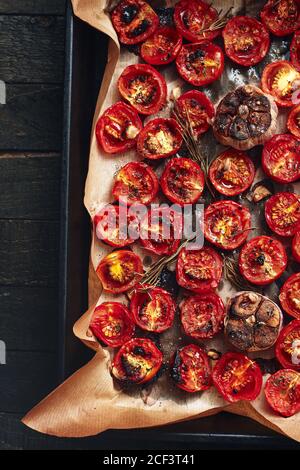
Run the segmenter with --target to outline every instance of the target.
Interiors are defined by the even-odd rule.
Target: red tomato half
[[[300,273],[295,273],[288,278],[282,287],[280,293],[279,298],[282,306],[285,312],[299,320],[300,320]]]
[[[258,365],[243,354],[234,352],[229,352],[224,354],[214,367],[212,374],[214,384],[219,392],[226,401],[233,403],[242,400],[252,401],[256,399],[260,392],[262,387],[262,374]]]
[[[300,71],[300,31],[296,31],[293,37],[290,48],[290,60],[291,62],[298,71]]]
[[[180,127],[175,119],[169,118],[170,119],[162,118],[157,118],[148,122],[140,134],[137,143],[137,149],[139,154],[144,158],[154,160],[168,157],[176,153],[180,149],[183,140]]]
[[[265,93],[272,95],[279,106],[285,107],[289,107],[293,106],[293,93],[299,90],[300,80],[300,74],[294,66],[289,61],[276,61],[278,62],[273,62],[267,65],[264,70],[262,76],[262,88]]]
[[[209,247],[204,247],[199,250],[195,250],[184,248],[181,249],[177,261],[176,273],[177,283],[182,287],[195,292],[200,293],[207,292],[217,287],[221,279],[223,266],[223,262],[221,256],[213,249]]]
[[[133,243],[138,237],[138,218],[133,214],[129,215],[125,206],[121,214],[120,213],[120,206],[109,205],[103,208],[94,218],[94,222],[97,238],[102,241],[114,247],[124,247]],[[136,234],[136,237],[130,238],[130,234]]]
[[[179,388],[185,391],[192,393],[207,390],[211,385],[211,367],[206,353],[197,345],[191,344],[177,350],[171,362],[171,377]]]
[[[136,44],[141,42],[148,38],[157,28],[159,24],[159,18],[149,4],[141,0],[122,0],[112,12],[111,17],[113,25],[117,32],[120,41],[124,44]]]
[[[115,378],[121,381],[131,383],[142,384],[150,381],[158,372],[162,364],[163,356],[161,352],[152,341],[146,338],[134,338],[123,345],[117,353],[113,360],[112,367],[112,373]]]
[[[262,155],[262,166],[265,173],[272,179],[280,183],[290,183],[295,181],[300,178],[300,142],[293,136],[289,134],[280,134],[274,136],[265,144]]]
[[[134,322],[141,328],[144,330],[153,332],[160,333],[168,329],[172,326],[176,309],[176,305],[170,293],[158,287],[154,287],[143,285],[136,288],[131,298],[130,308]]]
[[[266,221],[271,230],[279,236],[288,237],[293,236],[300,227],[300,199],[296,194],[285,192],[280,192],[269,198],[265,205],[265,215]]]
[[[209,177],[213,185],[218,192],[227,196],[234,196],[240,194],[249,188],[253,182],[255,174],[255,168],[251,159],[243,152],[233,149],[229,149],[220,154],[211,164],[209,170]]]
[[[290,111],[289,117],[288,115],[287,126],[288,130],[298,139],[300,139],[300,104],[296,106]]]
[[[182,206],[186,204],[194,204],[200,197],[203,191],[205,182],[203,171],[197,163],[188,158],[173,158],[167,163],[160,180],[162,191],[169,200]]]
[[[143,247],[153,253],[160,255],[170,255],[176,252],[179,246],[182,237],[182,217],[180,213],[176,212],[168,207],[163,207],[159,208],[155,208],[149,211],[144,218],[142,218],[140,225],[140,240]]]
[[[134,252],[127,250],[119,250],[111,253],[104,257],[99,264],[96,271],[104,289],[108,292],[119,293],[125,292],[134,287],[138,282],[142,276],[143,272],[143,266],[140,258]]]
[[[188,121],[191,129],[196,140],[198,140],[200,136],[208,130],[211,124],[211,120],[212,120],[215,114],[214,106],[208,97],[204,93],[197,90],[190,90],[179,97],[176,102],[176,112],[180,115],[181,119]]]
[[[126,67],[118,79],[118,89],[123,98],[131,104],[140,114],[149,115],[157,113],[166,103],[167,91],[167,86],[164,77],[155,69],[151,66],[146,64],[135,64]]]
[[[131,339],[134,333],[135,327],[131,319],[129,310],[123,305],[117,302],[104,302],[95,309],[89,326],[94,336],[100,341],[111,347],[119,347],[123,344]]]
[[[299,16],[300,12],[299,8],[299,4],[297,0],[269,0],[263,8],[261,12],[261,18],[263,22],[272,33],[277,36],[285,36],[290,34],[297,30],[300,26],[300,20]]]
[[[177,30],[171,27],[166,26],[162,26],[155,31],[152,36],[147,39],[141,46],[141,56],[144,61],[152,65],[163,65],[168,64],[175,60],[182,45],[182,37]]]
[[[248,236],[251,225],[251,216],[249,210],[245,207],[233,201],[227,200],[229,201],[220,201],[209,205],[204,214],[204,236],[208,241],[222,249],[227,250],[232,250],[237,248],[245,242]]]
[[[198,44],[194,43],[192,44],[187,44],[183,45],[176,59],[176,64],[178,72],[184,80],[195,86],[202,86],[210,84],[221,77],[224,69],[224,56],[221,48],[213,43]]]
[[[181,0],[175,5],[174,20],[176,27],[186,40],[193,42],[203,42],[210,41],[219,35],[222,29],[209,30],[209,27],[217,20],[218,14],[216,10],[209,4],[201,0]]]
[[[269,33],[262,23],[253,18],[245,16],[237,16],[228,21],[223,31],[223,36],[226,55],[232,60],[242,66],[251,66],[260,62],[266,55],[270,46],[270,40]]]
[[[300,320],[293,320],[281,331],[277,341],[275,350],[276,352],[276,356],[282,367],[289,369],[300,370]]]
[[[155,198],[158,192],[159,186],[159,182],[157,176],[149,166],[142,162],[130,162],[121,169],[116,176],[112,191],[114,199],[129,205],[139,203],[146,205],[150,204]]]
[[[271,283],[280,277],[286,269],[287,263],[287,256],[284,248],[281,242],[270,237],[264,236],[260,236],[252,239],[245,244],[240,252],[239,263],[239,267],[240,271],[246,280],[256,285],[266,285]]]
[[[208,294],[196,295],[189,297],[181,303],[180,307],[181,317],[181,321],[185,334],[196,339],[204,339],[211,338],[217,334],[222,329],[225,315],[225,309],[221,298],[216,294],[210,291]]]
[[[300,230],[298,231],[297,231],[293,239],[292,246],[292,253],[295,260],[296,261],[299,263],[300,263]]]
[[[294,415],[300,411],[300,374],[294,370],[288,369],[283,369],[270,376],[267,381],[265,387],[265,395],[268,403],[274,411],[285,417],[289,417]]]
[[[135,147],[137,136],[143,126],[141,121],[135,109],[123,102],[118,102],[107,109],[97,122],[96,129],[96,136],[98,143],[103,149],[106,152],[111,154],[124,152],[129,149]]]

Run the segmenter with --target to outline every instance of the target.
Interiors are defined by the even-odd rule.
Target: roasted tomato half
[[[293,106],[293,94],[299,89],[300,81],[300,74],[294,66],[289,61],[279,61],[277,62],[273,62],[267,65],[264,70],[262,76],[262,88],[265,93],[272,95],[279,106],[285,107],[289,107]]]
[[[206,339],[211,338],[217,334],[222,328],[224,323],[225,311],[224,305],[221,298],[216,294],[212,292],[200,295],[196,295],[189,297],[180,304],[181,321],[185,334],[196,339]]]
[[[300,262],[300,230],[298,231],[297,231],[293,239],[292,246],[292,251],[293,257],[299,264]]]
[[[299,9],[299,4],[297,0],[269,0],[264,7],[261,12],[261,18],[263,22],[272,33],[277,36],[283,36],[288,35],[292,33],[297,30],[300,26]]]
[[[242,245],[247,239],[251,225],[251,216],[249,210],[245,207],[233,201],[219,201],[208,206],[204,213],[204,236],[208,241],[222,249],[227,250],[233,250]]]
[[[298,71],[300,71],[300,31],[296,31],[293,37],[290,48],[290,60],[291,62]]]
[[[182,37],[176,29],[171,27],[166,26],[162,26],[155,31],[152,36],[147,39],[141,46],[141,56],[144,61],[152,65],[163,65],[168,64],[175,60],[182,45]]]
[[[290,183],[300,179],[300,142],[293,136],[289,134],[280,134],[274,136],[265,144],[262,155],[262,166],[265,173],[272,179],[280,183]]]
[[[98,143],[103,149],[106,152],[111,154],[123,152],[135,146],[138,133],[139,133],[143,126],[141,121],[135,109],[123,102],[118,102],[107,109],[97,122],[96,129],[96,136]]]
[[[181,214],[168,207],[161,207],[157,208],[152,208],[140,222],[140,240],[143,247],[153,253],[160,255],[170,255],[176,252],[179,246],[182,235],[182,218]]]
[[[218,192],[227,196],[234,196],[240,194],[249,188],[253,182],[255,174],[255,168],[251,159],[243,152],[233,149],[229,149],[220,154],[211,164],[209,170],[209,177],[213,185]]]
[[[207,390],[211,385],[211,369],[208,357],[204,350],[201,349],[198,345],[190,344],[177,350],[171,362],[171,377],[179,388],[185,391],[192,393]]]
[[[148,38],[157,28],[159,24],[159,18],[149,4],[141,0],[122,0],[112,12],[111,17],[113,25],[117,32],[120,42],[127,44],[136,44],[141,42]]]
[[[208,130],[211,124],[211,120],[212,120],[215,114],[214,106],[208,97],[204,93],[197,90],[190,90],[179,97],[176,102],[176,112],[180,117],[184,121],[188,121],[190,127],[196,140],[198,140],[200,136]]]
[[[239,267],[240,271],[246,280],[256,285],[266,285],[271,283],[279,278],[285,270],[287,265],[287,256],[284,248],[281,242],[270,237],[264,236],[259,236],[252,239],[245,244],[240,252],[239,263]]]
[[[112,362],[112,373],[115,378],[121,381],[131,383],[142,384],[150,381],[158,372],[162,364],[163,356],[161,352],[150,339],[142,338],[134,338],[123,345],[117,353]]]
[[[288,130],[298,139],[300,139],[300,104],[296,106],[290,111],[289,117],[288,115],[287,126]]]
[[[144,330],[153,332],[160,333],[166,330],[172,326],[176,309],[176,305],[170,293],[158,287],[153,287],[146,285],[137,286],[131,298],[130,308],[134,322],[141,328]]]
[[[221,77],[224,69],[224,56],[221,48],[213,43],[196,44],[187,44],[183,45],[176,59],[176,64],[178,72],[184,80],[195,86],[202,86],[210,84]]]
[[[289,369],[300,370],[300,320],[294,320],[283,328],[279,336],[277,341],[275,350],[276,352],[276,356],[282,367]]]
[[[220,34],[222,28],[216,29],[210,29],[210,26],[218,19],[218,12],[209,4],[201,0],[181,0],[176,4],[174,14],[174,20],[176,27],[185,39],[192,42],[208,42],[212,40]]]
[[[137,149],[141,157],[154,160],[168,157],[176,153],[180,149],[183,140],[180,127],[175,119],[169,118],[157,118],[148,122],[139,136],[137,143]]]
[[[118,80],[118,89],[123,98],[131,104],[140,114],[149,115],[157,113],[166,103],[167,91],[167,86],[164,77],[155,69],[151,66],[146,64],[137,64],[135,65],[130,65],[125,68]]]
[[[111,253],[104,257],[99,264],[96,271],[104,289],[108,292],[117,293],[125,292],[135,286],[142,276],[143,272],[143,267],[141,259],[134,252],[127,250],[119,250]]]
[[[139,224],[138,219],[135,214],[128,214],[126,207],[122,208],[113,205],[109,205],[103,208],[94,218],[94,223],[96,234],[98,239],[114,247],[124,247],[133,243],[138,237],[138,228]]]
[[[260,62],[265,56],[269,50],[270,42],[269,32],[262,23],[253,18],[245,16],[237,16],[228,21],[223,31],[223,36],[226,55],[232,60],[242,66],[251,66]]]
[[[262,374],[258,365],[246,356],[240,353],[233,352],[229,352],[224,354],[214,367],[212,374],[214,384],[219,392],[226,401],[233,403],[242,400],[246,400],[251,401],[256,399],[260,392],[262,387]]]
[[[195,203],[200,197],[203,191],[205,182],[203,171],[197,163],[188,158],[173,158],[167,163],[160,180],[162,191],[169,200],[182,206]]]
[[[114,183],[112,191],[113,197],[121,202],[130,205],[137,203],[140,203],[146,205],[150,204],[155,198],[158,192],[159,186],[159,182],[157,176],[149,166],[142,162],[130,162],[123,167],[117,174]]]
[[[300,199],[296,194],[285,192],[280,192],[270,197],[265,205],[265,217],[268,225],[272,231],[280,236],[287,237],[293,236],[300,227]]]
[[[289,277],[283,285],[281,289],[279,297],[282,307],[286,313],[299,320],[300,320],[300,273],[295,273]]]
[[[131,339],[134,333],[135,327],[130,315],[129,310],[123,305],[117,302],[104,302],[95,309],[89,326],[94,336],[100,341],[111,347],[119,347],[123,344]]]
[[[268,403],[274,411],[285,417],[289,417],[294,415],[300,411],[300,373],[290,369],[283,369],[270,376],[267,381],[265,387],[265,395]]]
[[[209,247],[204,247],[199,250],[195,250],[184,248],[182,248],[177,259],[176,276],[178,284],[182,287],[195,292],[200,293],[207,292],[217,287],[221,279],[223,266],[223,262],[221,256],[213,249]]]

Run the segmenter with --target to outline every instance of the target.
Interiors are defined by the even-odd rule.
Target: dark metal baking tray
[[[83,205],[84,185],[87,172],[91,126],[97,97],[106,63],[107,38],[72,15],[72,10],[69,5],[67,13],[66,38],[66,67],[64,133],[64,149],[62,175],[62,214],[60,291],[60,311],[61,379],[65,378],[87,362],[91,357],[91,352],[74,337],[72,331],[73,324],[87,308],[87,287],[90,241],[90,221]],[[270,449],[300,449],[298,444],[263,427],[251,420],[225,413],[210,417],[162,427],[142,430],[110,430],[90,440],[91,447],[110,449]],[[89,444],[84,438],[84,447]]]

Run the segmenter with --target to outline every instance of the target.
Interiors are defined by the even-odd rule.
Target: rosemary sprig
[[[207,26],[202,26],[204,27],[199,30],[199,33],[205,33],[215,31],[224,27],[232,16],[232,11],[234,7],[230,6],[223,14],[223,9],[219,10],[218,13],[217,19],[209,25]],[[209,7],[213,4],[211,4],[207,6]]]
[[[253,290],[253,285],[252,285],[242,277],[240,271],[239,272],[238,260],[230,256],[222,254],[224,264],[223,271],[224,278],[240,290]],[[256,290],[260,290],[258,286],[256,286]]]
[[[195,137],[189,111],[186,104],[184,108],[185,114],[180,110],[179,106],[175,102],[174,109],[174,115],[182,130],[182,136],[190,156],[192,160],[199,164],[204,174],[205,180],[206,185],[213,199],[216,199],[216,195],[208,176],[209,163],[208,156],[204,156],[201,151],[200,143]]]
[[[151,265],[144,275],[140,281],[140,284],[145,285],[143,284],[148,284],[152,286],[156,286],[159,282],[162,271],[171,263],[176,259],[181,249],[185,247],[189,242],[193,241],[196,237],[195,236],[191,238],[182,241],[175,253],[171,255],[162,257]]]

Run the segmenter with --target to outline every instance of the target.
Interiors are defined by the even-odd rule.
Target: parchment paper
[[[78,371],[27,414],[23,420],[26,425],[43,433],[67,437],[80,437],[94,435],[111,428],[134,428],[159,425],[215,414],[224,409],[233,413],[250,417],[268,427],[300,441],[300,414],[290,418],[283,418],[275,415],[265,402],[263,392],[255,402],[230,405],[223,400],[213,388],[201,394],[188,394],[179,390],[171,383],[167,373],[163,374],[156,383],[143,388],[123,388],[113,380],[110,374],[110,367],[112,352],[109,348],[102,348],[89,331],[89,322],[95,306],[112,297],[101,292],[101,286],[95,274],[95,270],[101,258],[111,251],[106,245],[100,243],[93,233],[89,282],[90,309],[74,325],[74,334],[97,353],[88,364]],[[120,99],[116,85],[117,78],[127,65],[138,62],[138,58],[126,49],[120,49],[117,37],[106,11],[106,0],[72,0],[75,15],[110,36],[108,61],[96,108],[91,138],[91,146],[85,196],[85,205],[92,218],[105,203],[111,202],[111,189],[114,173],[126,163],[137,159],[135,150],[119,155],[108,155],[98,148],[94,133],[94,126],[101,113],[112,104]],[[259,84],[261,70],[267,62],[286,58],[289,45],[285,38],[273,41],[268,58],[256,67],[246,69],[240,68],[227,61],[225,71],[220,81],[213,84],[204,90],[216,105],[225,92],[245,83]],[[234,13],[255,16],[262,5],[261,1],[219,0],[214,2],[214,6],[218,9],[234,5]],[[176,347],[184,342],[177,319],[173,328],[162,335],[162,345],[166,359],[173,353]],[[169,95],[174,87],[180,86],[184,92],[190,87],[179,78],[174,66],[160,68],[167,81]],[[203,147],[211,159],[223,149],[216,142],[210,131],[203,138]],[[261,205],[255,209],[251,206],[254,225],[259,227],[258,231],[251,233],[251,237],[262,232],[262,218]],[[206,348],[213,347],[224,352],[228,347],[221,334],[213,340],[204,342]],[[224,301],[236,291],[228,282],[222,282],[219,292]],[[263,292],[277,302],[279,284],[274,283],[271,287]],[[278,131],[285,131],[286,114],[282,112],[278,122]],[[157,1],[149,2],[158,7],[172,6],[177,2],[173,0],[167,2]],[[159,114],[164,117],[169,115],[170,105],[167,105]],[[143,260],[146,253],[137,245],[132,248],[140,254]],[[263,175],[257,163],[256,181],[262,180]],[[253,152],[254,161],[259,162],[259,149]],[[125,296],[113,296],[114,300],[126,302]],[[268,350],[267,357],[272,357],[273,352]],[[293,189],[299,192],[299,187]],[[247,199],[242,202],[247,205]]]

